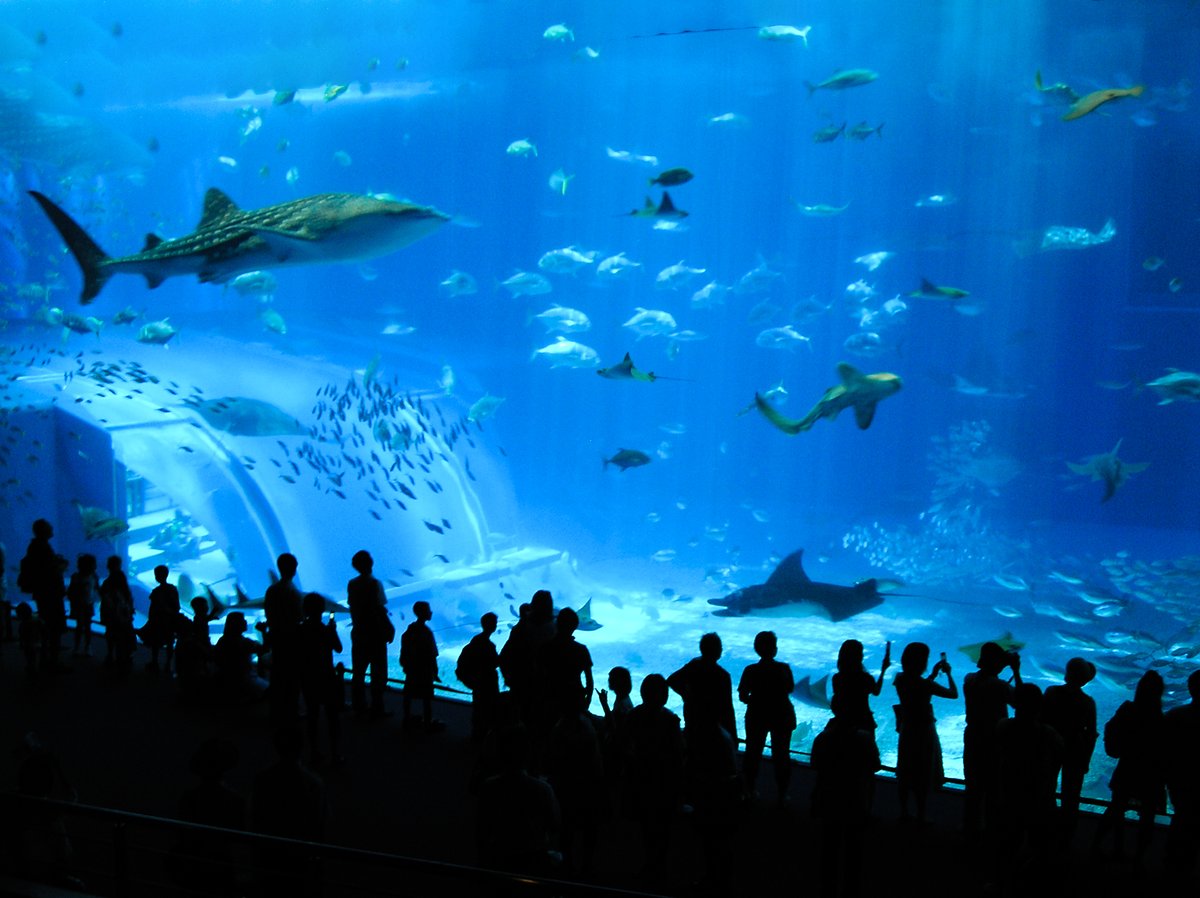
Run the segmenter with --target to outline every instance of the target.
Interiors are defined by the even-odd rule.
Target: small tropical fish
[[[349,89],[349,85],[345,84],[332,84],[326,86],[323,95],[325,102],[330,102],[338,98]]]

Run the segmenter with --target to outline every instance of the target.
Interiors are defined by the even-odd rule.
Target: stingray
[[[299,421],[277,407],[265,401],[244,397],[223,397],[216,399],[189,401],[188,405],[198,413],[208,424],[217,429],[238,436],[267,436],[306,435],[308,431]]]

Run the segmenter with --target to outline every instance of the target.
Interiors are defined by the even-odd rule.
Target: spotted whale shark
[[[223,283],[247,271],[295,265],[363,261],[391,253],[433,232],[451,217],[431,207],[368,195],[346,194],[319,194],[253,210],[242,210],[224,192],[212,187],[205,195],[202,217],[194,233],[169,240],[150,233],[141,252],[121,257],[110,257],[69,214],[40,192],[29,191],[65,241],[84,275],[80,301],[86,304],[96,297],[114,273],[142,274],[151,290],[170,277],[193,274],[203,283]]]
[[[757,617],[814,615],[826,617],[836,623],[882,604],[886,595],[879,591],[876,579],[863,580],[852,587],[812,581],[802,567],[802,548],[785,557],[765,583],[742,588],[723,598],[709,600],[709,604],[722,607],[713,615],[724,617],[738,617],[752,614]]]

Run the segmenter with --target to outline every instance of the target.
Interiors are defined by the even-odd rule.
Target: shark
[[[757,616],[794,616],[817,615],[827,617],[834,622],[840,622],[882,604],[886,594],[879,592],[878,581],[873,578],[861,581],[852,587],[814,581],[805,573],[802,562],[803,548],[783,559],[765,583],[742,588],[723,598],[709,600],[709,604],[721,607],[713,615],[723,617],[737,617],[753,614]]]
[[[902,389],[902,381],[897,375],[885,372],[866,374],[848,363],[842,362],[836,367],[842,383],[828,389],[812,409],[801,419],[792,419],[780,414],[761,394],[755,393],[755,404],[764,417],[780,430],[791,435],[808,430],[821,418],[835,419],[840,412],[847,408],[853,408],[858,428],[865,430],[871,425],[878,402]]]
[[[393,252],[435,231],[451,217],[432,207],[368,195],[330,193],[315,195],[253,210],[242,210],[223,191],[211,187],[205,194],[202,217],[193,233],[169,240],[150,233],[141,252],[121,257],[110,257],[67,212],[38,191],[29,192],[62,237],[83,272],[82,303],[92,302],[113,275],[123,273],[142,274],[151,290],[170,277],[195,274],[201,283],[223,283],[249,271],[295,265],[363,261]]]
[[[1079,475],[1090,476],[1092,480],[1104,481],[1105,489],[1100,503],[1108,501],[1132,474],[1140,473],[1148,467],[1150,463],[1128,463],[1117,457],[1122,440],[1118,440],[1112,451],[1087,457],[1081,463],[1065,462],[1071,471]]]

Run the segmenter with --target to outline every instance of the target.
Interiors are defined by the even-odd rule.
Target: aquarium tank
[[[183,591],[255,613],[281,551],[299,557],[299,582],[343,607],[352,553],[370,550],[398,627],[419,598],[432,603],[443,687],[460,692],[453,661],[486,610],[501,616],[500,642],[535,589],[580,611],[599,682],[617,664],[642,677],[676,670],[714,630],[736,682],[759,630],[772,629],[797,679],[798,753],[828,719],[828,678],[843,639],[862,640],[869,670],[916,639],[947,655],[959,683],[988,639],[1020,651],[1025,679],[1050,686],[1076,654],[1098,669],[1089,689],[1106,720],[1145,670],[1160,670],[1177,704],[1199,649],[1200,300],[1198,134],[1191,90],[1200,59],[1200,8],[1181,0],[1014,0],[1005,3],[543,2],[492,0],[293,2],[13,0],[0,6],[0,499],[10,592],[33,518],[52,520],[58,552],[123,556],[144,597],[155,564],[166,563]],[[934,703],[949,774],[961,773],[962,700]],[[892,669],[874,707],[885,764],[895,762]],[[1105,796],[1109,760],[1098,750],[1086,794]]]

